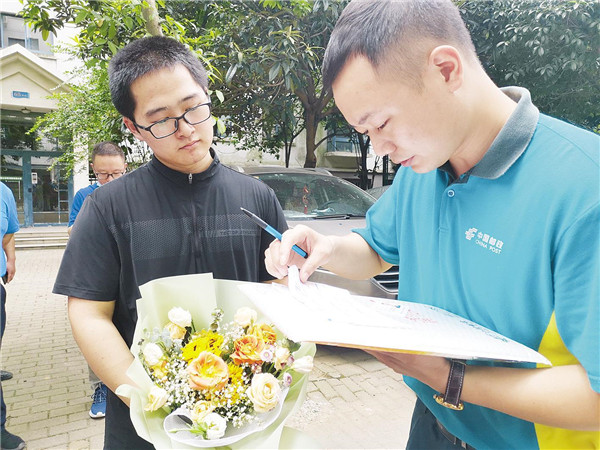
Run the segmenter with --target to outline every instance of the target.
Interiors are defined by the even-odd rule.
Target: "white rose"
[[[171,322],[183,328],[191,326],[191,320],[192,322],[191,314],[186,310],[182,308],[178,307],[173,307],[168,313],[168,317]]]
[[[308,355],[298,359],[293,362],[291,369],[297,372],[302,373],[308,373],[312,371],[314,364],[312,356]]]
[[[277,370],[281,370],[282,368],[287,362],[290,356],[290,353],[288,348],[284,347],[277,347],[275,353],[273,360],[275,367]]]
[[[161,357],[163,356],[163,352],[160,346],[154,343],[147,343],[143,349],[143,353],[146,363],[151,366],[157,365],[160,361]]]
[[[155,411],[164,406],[168,399],[168,395],[167,391],[157,386],[153,386],[150,391],[148,395],[148,402],[143,409],[146,411]]]
[[[247,394],[253,403],[255,412],[267,412],[273,409],[278,404],[281,388],[277,379],[271,373],[262,373],[260,374],[256,374],[252,379],[251,385],[248,389]]]
[[[249,307],[242,307],[237,310],[234,316],[234,321],[238,324],[243,327],[247,327],[248,326],[257,319],[257,312]]]
[[[207,425],[206,435],[206,439],[210,440],[217,439],[221,438],[225,433],[227,427],[227,423],[225,418],[216,413],[210,413],[205,417],[203,422]]]

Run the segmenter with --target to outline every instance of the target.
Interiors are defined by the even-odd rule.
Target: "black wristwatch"
[[[440,394],[435,394],[434,398],[436,402],[445,407],[458,411],[463,410],[464,406],[460,399],[464,380],[465,368],[466,366],[465,361],[452,359],[446,390],[443,396]]]

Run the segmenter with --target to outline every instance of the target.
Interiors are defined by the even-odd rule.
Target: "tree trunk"
[[[152,36],[161,36],[163,35],[161,27],[159,21],[159,16],[155,1],[156,0],[147,0],[146,2],[148,6],[143,8],[142,15],[146,23],[146,31]]]
[[[367,164],[367,154],[370,141],[370,138],[364,139],[364,135],[354,132],[357,134],[359,146],[360,154],[360,162],[361,160],[359,171],[360,187],[363,189],[368,189],[369,187],[368,173]]]
[[[307,168],[315,168],[317,163],[316,152],[315,154],[316,149],[315,145],[318,122],[315,113],[306,109],[305,112],[305,119],[306,141],[306,155],[304,167]]]

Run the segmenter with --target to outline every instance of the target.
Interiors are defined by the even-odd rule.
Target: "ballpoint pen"
[[[282,236],[280,232],[268,224],[259,217],[242,207],[239,208],[252,220],[263,229],[277,239],[281,240]],[[293,245],[292,249],[301,256],[305,258],[309,255],[302,249],[296,245]]]

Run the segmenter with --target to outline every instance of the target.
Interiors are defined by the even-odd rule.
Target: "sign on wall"
[[[15,98],[26,98],[26,99],[30,98],[30,96],[29,92],[23,91],[14,91],[13,89],[12,93],[12,97]]]

